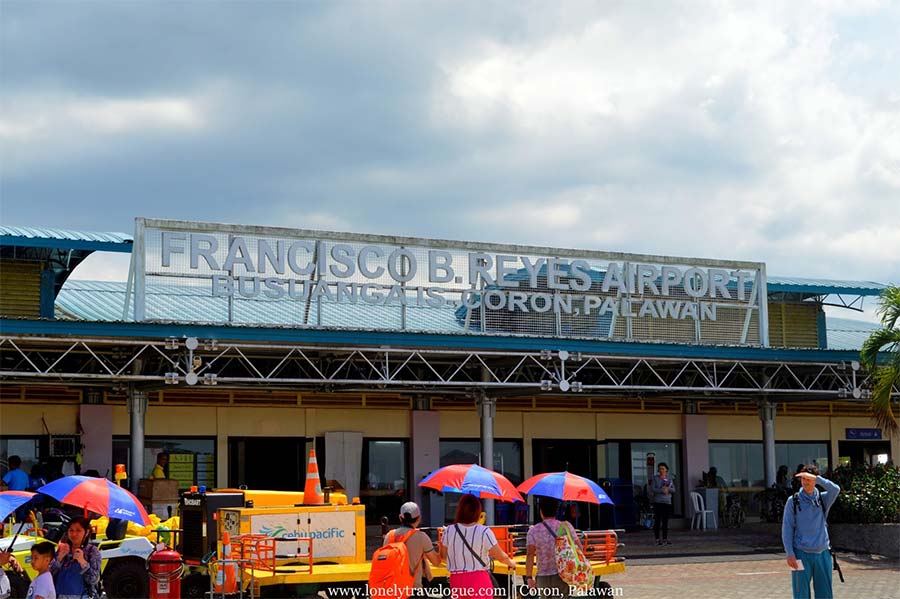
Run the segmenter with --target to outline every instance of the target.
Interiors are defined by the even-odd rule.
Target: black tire
[[[188,575],[181,582],[181,595],[182,599],[199,599],[204,598],[209,591],[210,585],[209,577],[196,572]]]
[[[103,588],[110,599],[131,599],[149,596],[149,579],[144,561],[137,559],[117,559],[108,564],[103,574]]]

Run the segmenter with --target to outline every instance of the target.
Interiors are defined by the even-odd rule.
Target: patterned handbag
[[[574,541],[569,528],[566,524],[562,523],[559,530],[556,534],[556,545],[555,549],[557,570],[561,579],[578,593],[585,593],[594,586],[594,574],[590,562],[579,547]],[[542,523],[552,532],[549,525]]]

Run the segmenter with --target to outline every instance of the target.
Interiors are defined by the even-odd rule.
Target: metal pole
[[[131,387],[129,387],[128,408],[130,415],[131,457],[129,471],[130,488],[134,494],[138,494],[138,481],[143,477],[144,469],[144,441],[145,417],[147,406],[146,394]]]
[[[759,310],[758,311],[759,323],[760,345],[764,347],[769,347],[769,336],[767,280],[766,267],[764,263],[760,265],[757,277],[759,278],[758,293]]]
[[[134,320],[139,323],[145,319],[145,304],[146,280],[145,257],[145,223],[143,218],[137,218],[135,225],[135,233],[132,247],[134,271]]]
[[[130,258],[129,269],[126,284],[125,298],[122,315],[122,321],[128,321],[129,319],[128,313],[134,286],[135,268],[135,261],[134,244],[133,244]]]
[[[481,421],[481,456],[482,466],[493,471],[493,424],[496,408],[496,399],[487,397],[485,392],[481,391],[479,402],[479,406]],[[482,501],[484,510],[486,515],[486,525],[490,526],[494,524],[494,499],[483,499]]]
[[[760,401],[759,406],[759,416],[762,423],[762,427],[764,450],[764,464],[766,487],[770,487],[776,483],[776,467],[775,436],[774,421],[776,409],[776,404],[765,399]]]

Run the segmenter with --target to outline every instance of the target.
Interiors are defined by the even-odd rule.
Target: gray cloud
[[[770,273],[900,282],[900,94],[895,84],[900,48],[893,35],[900,24],[900,9],[861,2],[799,3],[767,8],[721,4],[612,4],[404,3],[4,3],[0,17],[0,75],[4,89],[0,128],[4,171],[0,186],[4,223],[129,231],[135,215],[266,224],[768,261]]]

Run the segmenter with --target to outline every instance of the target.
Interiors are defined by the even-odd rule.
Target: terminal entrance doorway
[[[250,489],[290,491],[300,491],[304,489],[306,474],[306,438],[300,437],[230,437],[228,441],[229,461],[229,487],[236,487],[243,485]]]
[[[872,441],[851,440],[838,442],[839,463],[847,458],[851,464],[857,464],[871,466],[882,464],[886,464],[890,458],[891,452],[891,442],[886,440]]]
[[[533,474],[565,471],[582,476],[596,482],[597,441],[593,440],[553,439],[534,439],[533,444]],[[578,528],[589,530],[592,522],[598,522],[598,513],[596,504],[574,503],[566,506],[566,513],[562,515]],[[541,521],[536,499],[531,499],[532,518],[536,522]]]

